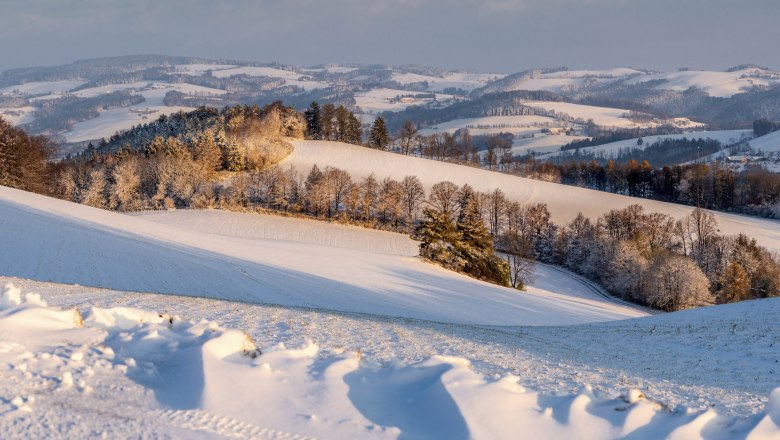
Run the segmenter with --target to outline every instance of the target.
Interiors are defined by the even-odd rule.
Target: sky
[[[774,0],[221,0],[0,0],[0,71],[20,67],[66,64],[78,59],[135,54],[179,55],[309,66],[331,62],[373,64],[411,64],[507,73],[539,67],[600,68],[626,66],[670,71],[682,67],[720,70],[747,62],[780,70],[780,25],[780,1]]]

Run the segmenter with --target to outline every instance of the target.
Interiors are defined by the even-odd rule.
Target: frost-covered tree
[[[749,298],[750,292],[750,279],[747,272],[738,261],[732,261],[726,268],[719,280],[720,287],[718,291],[719,302],[723,303],[727,303],[739,301]]]
[[[403,187],[399,182],[389,178],[385,178],[381,183],[378,190],[378,197],[376,210],[380,221],[387,223],[392,223],[397,226],[403,216]]]
[[[141,188],[141,177],[140,164],[137,158],[129,156],[118,162],[111,172],[111,184],[109,188],[109,208],[120,211],[134,211],[140,209],[142,204],[140,186]]]
[[[208,128],[199,139],[195,143],[193,147],[193,157],[195,161],[199,162],[207,173],[207,177],[211,178],[215,172],[220,168],[222,164],[221,151],[214,139],[214,133]]]
[[[668,311],[674,311],[711,304],[715,301],[709,290],[709,281],[693,260],[684,256],[672,253],[658,256],[650,268],[646,297],[647,302],[654,307]]]
[[[506,232],[499,238],[499,246],[501,251],[505,254],[510,270],[510,283],[511,287],[522,290],[532,281],[536,267],[533,247],[529,240],[516,232]]]
[[[86,184],[79,194],[79,203],[98,208],[104,208],[106,205],[106,180],[104,172],[102,169],[96,168],[89,172]]]

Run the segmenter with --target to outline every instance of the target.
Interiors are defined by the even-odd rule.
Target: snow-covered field
[[[71,90],[85,83],[84,81],[78,80],[63,80],[61,81],[33,82],[5,87],[0,90],[0,94],[20,95],[27,96],[44,95],[53,93],[64,92]]]
[[[759,151],[764,152],[780,152],[780,131],[776,131],[760,137],[754,139],[750,141],[750,145],[753,150],[757,152]]]
[[[600,70],[569,70],[547,73],[538,71],[520,78],[509,78],[488,87],[487,92],[505,92],[521,90],[542,91],[547,91],[555,93],[565,93],[581,89],[587,86],[601,85],[622,80],[635,75],[644,75],[644,72],[628,68],[615,68]]]
[[[516,156],[532,153],[537,154],[544,154],[559,151],[561,146],[577,140],[581,140],[587,138],[584,136],[571,136],[558,134],[556,135],[539,133],[541,134],[535,134],[533,138],[517,138],[513,140],[512,154]]]
[[[4,108],[0,108],[0,117],[6,121],[13,125],[19,125],[30,122],[35,119],[35,108],[31,106],[23,106],[25,107]]]
[[[778,300],[764,300],[607,324],[571,327],[485,328],[255,305],[221,301],[102,290],[14,279],[26,294],[9,283],[0,292],[0,425],[6,438],[164,437],[185,438],[497,438],[686,439],[773,439],[780,435],[780,391],[774,371],[777,362]],[[236,329],[221,328],[212,318],[223,318]]]
[[[623,109],[591,106],[585,105],[562,102],[538,101],[528,101],[523,104],[536,108],[542,108],[546,110],[570,116],[576,119],[581,119],[585,121],[592,119],[595,124],[606,127],[623,128],[651,127],[659,125],[659,122],[672,122],[677,126],[684,128],[700,126],[703,124],[696,123],[685,118],[676,118],[672,121],[654,121],[640,122],[634,121],[628,118],[630,111]]]
[[[179,91],[187,94],[204,96],[225,94],[227,91],[184,83],[168,84],[169,83],[141,82],[137,83],[119,84],[81,90],[74,93],[78,96],[85,97],[91,97],[120,90],[130,90],[145,97],[145,101],[137,105],[102,111],[97,118],[74,124],[72,131],[63,133],[69,143],[103,138],[107,138],[119,131],[129,129],[133,126],[150,122],[158,118],[162,115],[167,115],[181,111],[192,111],[190,107],[164,105],[165,95],[170,91]]]
[[[725,146],[749,139],[753,136],[752,130],[720,130],[718,131],[700,131],[681,134],[662,135],[642,137],[643,142],[642,146],[637,145],[638,139],[631,139],[609,143],[592,147],[586,147],[579,150],[581,154],[588,154],[592,153],[609,157],[616,155],[621,149],[634,148],[645,148],[660,140],[667,139],[680,139],[684,138],[693,139],[710,139],[718,141]],[[553,156],[559,153],[549,153],[549,156]]]
[[[665,82],[655,87],[657,89],[684,91],[692,87],[698,88],[714,97],[728,98],[736,94],[744,92],[755,86],[767,86],[780,82],[780,74],[755,68],[749,68],[730,72],[706,71],[691,70],[644,75],[629,79],[627,83],[631,84],[663,79]]]
[[[391,80],[401,84],[405,84],[427,82],[429,91],[440,92],[447,88],[459,88],[468,91],[481,87],[493,80],[503,77],[505,75],[493,74],[472,74],[466,73],[454,72],[440,77],[410,73],[395,73],[391,76]]]
[[[780,434],[780,395],[777,376],[780,300],[774,299],[651,316],[644,310],[607,297],[589,282],[558,268],[540,264],[528,293],[496,287],[418,261],[415,243],[404,235],[300,219],[215,211],[182,211],[118,214],[0,187],[0,428],[7,438],[163,437],[184,438],[516,438],[520,433],[535,438],[655,438],[770,439]]]
[[[334,248],[322,235],[345,236],[344,227],[289,219],[286,230],[275,228],[274,236],[265,235],[257,224],[264,220],[258,216],[217,212],[192,212],[173,215],[154,214],[150,220],[94,209],[80,205],[0,187],[0,240],[7,248],[24,250],[13,253],[0,253],[2,275],[133,291],[167,293],[384,315],[447,322],[493,325],[544,325],[594,322],[646,315],[635,307],[613,302],[586,288],[580,295],[572,295],[567,284],[582,284],[571,277],[539,276],[544,282],[525,293],[479,281],[424,262],[413,256],[411,243],[403,241],[397,234],[353,229],[352,242]]]
[[[446,132],[451,133],[461,129],[467,128],[472,135],[476,135],[495,134],[500,132],[511,133],[517,135],[538,132],[544,127],[557,127],[561,125],[560,121],[549,117],[534,115],[526,115],[524,116],[492,116],[476,118],[465,118],[452,120],[421,129],[419,133],[423,135]]]
[[[295,141],[294,152],[282,163],[293,165],[302,173],[308,173],[313,165],[338,167],[346,170],[355,178],[361,178],[373,173],[379,178],[391,177],[398,180],[408,175],[418,175],[426,188],[441,181],[449,180],[459,185],[468,183],[478,191],[491,191],[496,188],[502,189],[510,199],[523,203],[546,203],[556,224],[568,223],[580,212],[591,218],[596,218],[613,209],[621,209],[632,204],[641,204],[649,212],[661,212],[676,218],[681,218],[690,214],[692,207],[637,198],[529,179],[453,164],[370,149],[336,142],[314,141]],[[723,213],[714,213],[721,233],[726,234],[744,233],[755,238],[761,244],[774,251],[780,251],[780,221]]]
[[[461,129],[467,128],[472,136],[479,135],[488,135],[502,133],[511,133],[516,136],[513,142],[512,155],[518,155],[526,154],[531,151],[538,153],[545,153],[558,151],[561,146],[570,142],[585,138],[580,136],[553,135],[542,133],[543,128],[556,128],[578,126],[575,124],[565,123],[550,117],[535,115],[526,115],[522,116],[490,116],[486,117],[457,119],[449,121],[419,130],[420,135],[446,132],[451,134]]]
[[[379,88],[355,93],[355,98],[356,104],[362,112],[373,113],[379,113],[385,111],[401,111],[412,105],[420,105],[429,103],[435,101],[431,98],[414,98],[414,95],[426,93],[403,90],[398,90],[383,88]],[[453,99],[454,95],[438,94],[434,94],[436,101],[443,101]]]

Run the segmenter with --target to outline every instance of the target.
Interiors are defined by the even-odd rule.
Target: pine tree
[[[390,138],[384,119],[379,115],[375,120],[371,128],[369,136],[368,145],[371,148],[382,150],[386,150],[390,142]]]
[[[345,138],[345,142],[356,145],[362,145],[362,123],[354,114],[350,112],[349,120],[347,126],[347,134]]]
[[[307,137],[310,139],[318,140],[322,139],[321,112],[319,104],[314,100],[306,111],[305,109],[304,116],[306,121],[307,131]]]
[[[211,177],[216,170],[221,166],[222,162],[220,150],[215,141],[213,132],[208,128],[203,134],[203,136],[195,143],[194,147],[193,156],[194,160],[202,164],[207,173],[207,177]]]
[[[223,168],[229,171],[240,171],[245,169],[245,159],[243,150],[236,142],[228,141],[223,153]]]

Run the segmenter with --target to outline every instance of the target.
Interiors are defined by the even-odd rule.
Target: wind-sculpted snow
[[[553,221],[560,224],[569,223],[580,211],[592,220],[614,209],[622,209],[632,204],[640,204],[649,212],[660,212],[678,219],[689,215],[694,208],[687,206],[625,196],[582,188],[535,180],[460,165],[386,152],[337,142],[317,141],[295,141],[293,154],[283,162],[283,166],[293,165],[305,175],[315,163],[322,169],[328,166],[344,169],[355,178],[361,178],[373,173],[379,180],[389,176],[399,181],[409,174],[419,177],[426,189],[439,182],[448,180],[459,185],[470,184],[475,190],[486,192],[499,188],[504,191],[510,200],[528,204],[547,203]],[[780,221],[716,212],[715,214],[720,232],[725,235],[743,233],[756,239],[758,243],[774,251],[780,251]]]
[[[576,394],[548,395],[523,388],[520,376],[485,377],[472,370],[469,359],[432,355],[416,363],[383,365],[354,351],[323,356],[316,344],[308,343],[294,350],[282,345],[259,348],[245,333],[203,320],[197,322],[134,308],[88,309],[81,321],[79,312],[49,307],[38,297],[27,294],[24,301],[18,289],[9,284],[4,288],[0,322],[0,380],[0,426],[6,438],[36,437],[64,438],[148,436],[190,438],[224,437],[247,438],[390,438],[513,439],[517,438],[644,439],[734,438],[769,439],[780,437],[780,388],[771,393],[765,412],[746,418],[723,416],[711,409],[700,411],[678,408],[671,410],[661,403],[647,399],[640,390],[630,389],[619,395],[601,395],[586,387]],[[24,327],[16,317],[25,315]]]
[[[239,227],[214,228],[216,234],[197,229],[200,215],[193,216],[193,229],[186,228],[187,220],[177,220],[171,225],[148,221],[143,218],[114,213],[7,188],[0,187],[0,244],[14,252],[0,252],[0,275],[132,291],[165,293],[403,317],[445,322],[493,325],[561,325],[622,319],[647,315],[644,311],[622,304],[616,304],[587,289],[577,296],[559,292],[556,283],[580,283],[562,274],[543,287],[522,292],[478,281],[424,262],[407,254],[409,248],[395,249],[392,244],[405,242],[384,232],[355,229],[354,234],[364,235],[368,250],[348,243],[340,247],[308,242],[302,230],[313,224],[303,219],[288,236],[281,228],[277,239],[259,238],[250,230],[260,216],[225,214],[226,222],[239,222]],[[381,243],[388,244],[370,252],[370,243]],[[223,225],[221,216],[215,214],[210,221]],[[320,230],[342,230],[322,225]]]

